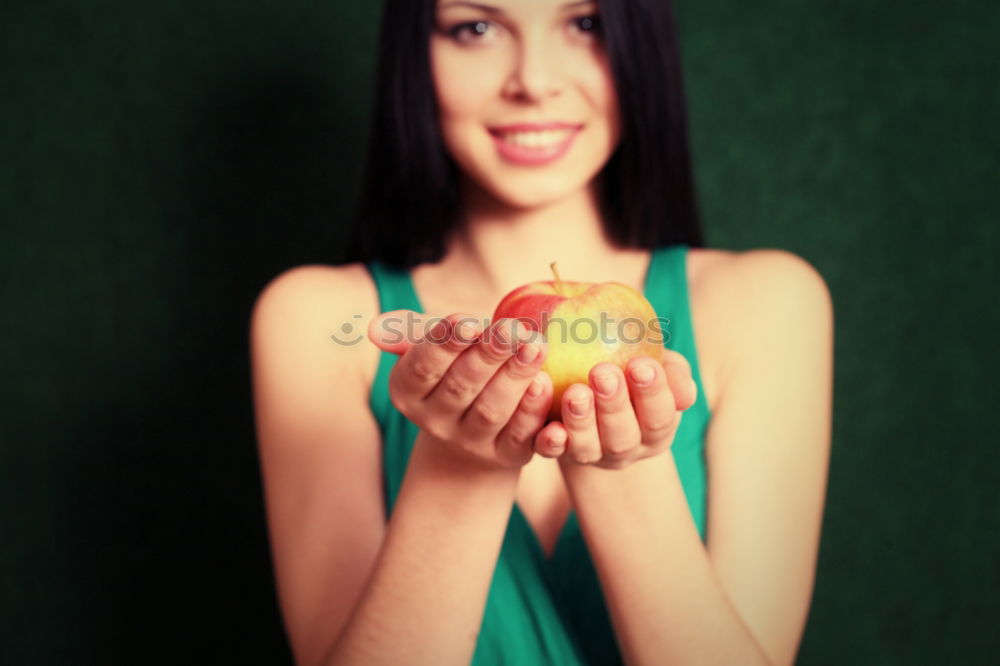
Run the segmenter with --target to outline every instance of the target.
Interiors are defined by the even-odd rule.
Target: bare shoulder
[[[341,266],[332,266],[317,264],[302,265],[284,271],[269,281],[261,291],[254,305],[254,317],[279,309],[282,313],[308,317],[315,320],[337,321],[346,315],[374,313],[378,307],[377,293],[367,270],[360,262]]]
[[[714,570],[734,607],[774,663],[793,663],[810,605],[825,497],[832,426],[833,367],[833,315],[830,293],[820,272],[804,258],[785,250],[759,249],[742,252],[708,251],[691,264],[700,271],[697,284],[700,311],[716,356],[717,404],[706,436],[705,453],[708,470],[707,550]]]
[[[366,337],[367,322],[378,308],[377,294],[364,266],[356,264],[338,267],[307,265],[287,270],[268,282],[254,303],[250,324],[252,382],[255,422],[275,574],[282,612],[297,663],[318,663],[347,619],[369,575],[384,536],[385,516],[382,481],[381,434],[367,399],[379,351]]]
[[[811,308],[817,314],[832,307],[830,293],[825,280],[816,268],[804,258],[787,250],[766,248],[739,252],[727,250],[692,248],[688,271],[692,294],[706,305],[713,315],[731,317],[735,315],[750,316],[766,303]]]
[[[692,248],[689,268],[692,285],[707,286],[714,289],[731,289],[743,286],[760,287],[763,281],[770,281],[772,286],[783,284],[792,288],[812,289],[818,297],[826,291],[825,281],[817,269],[805,259],[794,253],[783,249],[767,248],[739,251],[708,248]]]
[[[778,321],[788,322],[793,317],[798,323],[796,329],[801,335],[832,328],[832,299],[825,280],[817,269],[804,258],[788,250],[768,248],[738,251],[709,248],[692,248],[689,255],[688,274],[693,322],[707,400],[712,411],[733,369],[749,346]]]
[[[351,373],[369,383],[377,365],[378,351],[364,336],[368,320],[378,314],[378,296],[370,275],[364,265],[355,263],[341,266],[314,264],[298,266],[282,272],[265,285],[255,301],[251,317],[251,343],[279,345],[290,354],[309,356],[315,361],[325,358],[336,358],[341,372],[346,362]]]

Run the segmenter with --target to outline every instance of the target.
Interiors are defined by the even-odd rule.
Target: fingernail
[[[495,326],[493,330],[495,342],[501,347],[505,346],[509,343],[510,339],[508,332],[504,328],[503,326]]]
[[[441,320],[431,328],[427,335],[431,342],[442,342],[446,340],[450,330],[450,323],[446,320]]]
[[[528,387],[527,392],[529,396],[533,397],[537,397],[541,395],[543,391],[543,387],[541,383],[536,379],[532,379]]]
[[[582,399],[574,400],[570,401],[569,405],[571,413],[577,416],[584,416],[588,413],[590,400],[587,397]]]
[[[478,336],[479,332],[478,327],[477,327],[470,323],[462,323],[458,330],[459,338],[461,342],[471,342]]]
[[[517,353],[517,357],[520,363],[527,365],[531,363],[538,357],[539,349],[535,346],[531,344],[525,344],[520,347]]]
[[[555,449],[561,448],[565,443],[566,439],[564,433],[558,431],[550,435],[550,448]]]
[[[634,365],[630,370],[631,377],[638,386],[648,386],[652,382],[655,375],[653,368],[648,365],[642,364],[644,365]]]
[[[606,397],[613,395],[618,387],[618,378],[613,372],[602,372],[594,375],[594,382],[598,393]]]

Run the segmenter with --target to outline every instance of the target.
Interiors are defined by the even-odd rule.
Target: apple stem
[[[550,264],[550,268],[552,272],[555,277],[555,287],[557,292],[561,296],[565,297],[564,289],[563,288],[561,279],[557,269],[557,265],[555,261]]]

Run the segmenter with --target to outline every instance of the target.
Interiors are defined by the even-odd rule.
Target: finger
[[[385,312],[375,317],[368,323],[367,336],[371,342],[381,349],[396,354],[401,355],[414,346],[423,336],[425,319],[422,314],[412,310],[401,309]]]
[[[538,372],[530,382],[515,411],[496,438],[497,457],[504,461],[509,461],[515,464],[523,464],[529,461],[533,454],[536,435],[545,424],[552,397],[552,380],[546,372]]]
[[[566,450],[566,444],[568,440],[568,434],[562,423],[558,421],[554,421],[547,424],[539,430],[534,439],[534,451],[544,457],[551,458],[557,458],[563,455]]]
[[[399,359],[390,377],[390,390],[409,399],[414,395],[418,399],[423,399],[435,388],[456,358],[478,340],[479,326],[471,315],[456,314],[434,322],[416,343]]]
[[[667,376],[667,380],[675,399],[676,409],[685,410],[691,407],[697,399],[697,386],[694,380],[690,362],[681,354],[673,350],[664,349],[663,364]]]
[[[463,414],[461,424],[462,429],[474,437],[493,437],[510,421],[530,383],[539,372],[546,356],[545,342],[537,341],[532,343],[522,342],[516,354],[506,360],[496,371],[483,388],[479,391]]]
[[[572,384],[562,395],[562,422],[568,434],[566,453],[571,461],[580,464],[591,464],[600,461],[602,454],[594,407],[594,396],[589,386],[581,384]]]
[[[624,374],[619,367],[611,363],[603,362],[594,366],[589,375],[589,381],[595,397],[595,412],[603,459],[620,460],[626,457],[629,452],[637,448],[641,442],[641,431],[630,398]]]
[[[503,364],[510,360],[516,351],[524,355],[532,350],[523,351],[518,349],[511,320],[507,319],[496,323],[457,357],[435,387],[424,398],[429,413],[460,415],[467,411],[480,393]],[[533,371],[523,373],[525,379],[510,408],[516,407],[516,400],[523,392],[528,380],[537,372],[537,368]],[[533,349],[537,355],[538,349],[537,344]]]
[[[667,382],[666,371],[662,364],[649,357],[637,357],[630,360],[627,365],[627,373],[632,404],[640,427],[642,444],[653,446],[662,444],[671,440],[677,425],[677,411],[674,397]]]

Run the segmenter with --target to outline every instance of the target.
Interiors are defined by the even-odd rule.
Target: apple
[[[563,392],[574,383],[589,384],[589,371],[598,363],[607,361],[615,364],[624,370],[630,358],[647,355],[660,361],[663,355],[663,336],[660,321],[652,306],[642,293],[620,282],[589,283],[561,280],[554,262],[550,267],[556,279],[529,283],[516,288],[503,297],[494,312],[493,321],[510,317],[536,334],[542,335],[548,345],[548,354],[541,369],[551,376],[554,389],[552,405],[548,417],[549,421],[561,419],[561,400]]]

